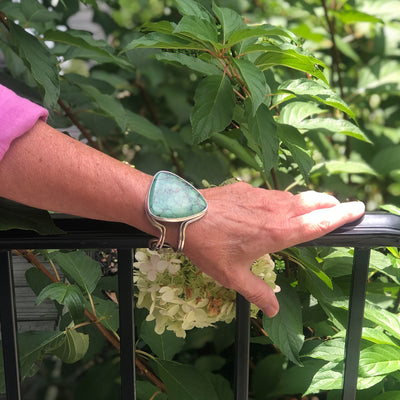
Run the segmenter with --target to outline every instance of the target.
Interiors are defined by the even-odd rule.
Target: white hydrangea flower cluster
[[[166,248],[158,252],[147,249],[137,249],[135,256],[136,260],[135,265],[134,279],[138,292],[137,306],[149,310],[147,321],[156,320],[155,332],[162,334],[165,329],[174,331],[176,336],[184,338],[187,331],[195,327],[200,328],[210,326],[219,321],[230,323],[235,316],[235,292],[222,286],[212,278],[198,270],[184,255],[176,253],[171,249]],[[274,261],[267,254],[254,263],[252,269],[254,273],[262,278],[277,293],[280,289],[275,283]],[[252,306],[252,315],[256,314],[258,309]]]

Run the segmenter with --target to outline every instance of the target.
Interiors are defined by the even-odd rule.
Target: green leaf
[[[197,41],[189,40],[189,38],[184,39],[175,35],[170,35],[156,32],[152,32],[141,37],[133,40],[125,47],[124,51],[128,51],[137,48],[147,48],[170,49],[191,49],[193,50],[204,49],[204,45]]]
[[[293,125],[296,126],[296,124],[309,117],[311,117],[320,114],[325,113],[329,110],[322,110],[319,106],[312,102],[302,101],[293,101],[286,104],[282,107],[279,117],[279,122],[283,124]]]
[[[295,161],[298,165],[301,173],[305,182],[308,182],[310,172],[314,164],[314,160],[313,160],[307,147],[306,143],[301,133],[297,129],[290,125],[282,124],[277,124],[278,129],[277,130],[278,136],[289,150]]]
[[[39,362],[50,347],[63,336],[63,332],[53,331],[31,331],[18,334],[18,340],[20,359],[19,357],[21,379],[31,376],[37,372]],[[5,393],[4,370],[4,364],[2,361],[2,346],[0,346],[0,393]]]
[[[380,208],[386,211],[396,215],[400,215],[400,207],[395,206],[395,205],[388,204],[386,205],[381,205]]]
[[[222,42],[226,43],[234,32],[241,30],[246,28],[246,24],[244,21],[243,17],[233,10],[229,8],[219,7],[213,2],[212,7],[214,13],[218,20],[221,25],[222,31]]]
[[[56,59],[44,45],[34,36],[25,31],[22,27],[9,20],[10,36],[10,44],[22,60],[31,73],[34,79],[43,93],[44,97],[44,106],[50,109],[56,104],[60,93],[58,69]]]
[[[192,16],[184,16],[180,21],[176,27],[174,32],[189,38],[195,41],[205,41],[214,44],[218,44],[218,34],[217,30],[216,25],[208,20]]]
[[[312,382],[306,391],[303,395],[305,395],[313,393],[317,393],[321,391],[341,389],[343,385],[343,363],[327,362],[314,376]],[[385,376],[380,376],[378,377],[359,377],[357,383],[357,389],[360,390],[366,389],[379,383]]]
[[[372,159],[371,163],[371,167],[375,169],[378,173],[384,175],[388,174],[392,171],[399,168],[399,162],[400,144],[395,146],[389,146],[384,148],[376,153]]]
[[[364,318],[378,325],[380,329],[384,329],[387,333],[391,335],[395,338],[400,340],[400,315],[391,313],[382,308],[377,307],[370,304],[366,303],[364,310]],[[348,310],[348,301],[336,300],[338,301],[332,301],[332,306],[342,308]]]
[[[54,30],[49,30],[43,34],[46,41],[47,40],[65,44],[69,46],[67,52],[63,53],[64,59],[69,59],[69,53],[74,54],[74,56],[85,59],[90,59],[102,63],[111,63],[127,70],[132,70],[133,68],[132,64],[125,59],[114,55],[113,53],[113,49],[106,41],[94,39],[92,33],[84,31],[70,29],[66,31]],[[70,51],[75,48],[81,50],[79,53]]]
[[[320,79],[324,82],[328,83],[319,66],[323,66],[322,62],[314,57],[302,54],[291,48],[283,49],[277,46],[271,45],[256,45],[246,50],[249,51],[264,51],[255,61],[255,65],[263,71],[267,69],[278,65],[287,67],[307,73]]]
[[[377,175],[375,171],[367,164],[363,162],[347,161],[327,161],[316,165],[311,171],[311,175],[315,176],[322,175],[326,175],[346,173],[351,174],[358,174]]]
[[[400,346],[393,341],[391,337],[387,335],[384,331],[380,330],[378,327],[374,328],[370,328],[364,327],[362,331],[362,338],[371,342],[378,344],[384,344],[393,346],[398,347],[400,347]]]
[[[295,41],[297,40],[297,37],[291,32],[283,28],[281,28],[267,24],[262,25],[253,27],[249,26],[243,29],[234,32],[230,37],[228,43],[229,46],[232,46],[244,40],[252,38],[256,38],[272,36],[282,36]]]
[[[241,145],[238,140],[235,139],[224,134],[217,133],[211,135],[212,140],[219,146],[228,150],[234,154],[240,159],[247,165],[257,170],[261,169],[259,165],[256,161],[254,157],[249,151],[246,147]]]
[[[264,102],[265,98],[270,92],[263,72],[258,69],[253,63],[245,59],[242,58],[235,60],[235,64],[238,68],[243,79],[250,93],[252,102],[253,110],[253,115],[255,114],[259,106]]]
[[[140,135],[148,139],[159,141],[165,143],[165,139],[161,130],[161,129],[152,123],[147,119],[138,114],[124,108],[126,119],[126,124],[127,134],[131,131],[135,132]]]
[[[92,300],[94,305],[97,318],[104,327],[113,332],[117,331],[119,327],[119,309],[118,304],[110,300],[106,300],[92,295]],[[90,310],[92,305],[87,300],[86,304],[86,308]]]
[[[176,3],[178,10],[182,16],[191,16],[210,21],[214,20],[212,16],[208,11],[200,2],[193,0],[174,0],[174,3]]]
[[[269,175],[270,169],[277,164],[278,157],[279,141],[277,133],[277,126],[271,112],[265,104],[260,105],[255,115],[253,113],[251,102],[247,102],[246,107],[248,122],[248,129],[251,136],[255,143],[259,146],[260,152],[260,157],[263,163],[265,173]]]
[[[44,299],[49,298],[58,302],[58,303],[66,306],[71,314],[74,321],[80,321],[84,315],[84,299],[81,290],[77,286],[73,285],[68,285],[61,282],[56,282],[58,283],[53,283],[47,286],[41,291],[36,300],[36,304],[40,304]]]
[[[376,17],[355,9],[348,4],[344,4],[344,7],[338,10],[330,10],[330,14],[331,13],[345,24],[352,24],[361,22],[380,23],[385,23],[382,19]]]
[[[189,56],[182,53],[177,53],[163,52],[156,55],[156,59],[162,61],[174,64],[179,64],[188,68],[201,74],[208,75],[218,75],[223,73],[219,68],[212,64],[195,57]]]
[[[60,268],[68,277],[68,279],[73,281],[87,293],[89,294],[94,290],[101,275],[101,269],[99,263],[95,261],[85,253],[82,251],[73,251],[69,252],[56,252],[50,254],[51,258],[58,264]]]
[[[335,338],[323,341],[322,343],[314,348],[304,356],[319,359],[332,362],[338,362],[343,361],[345,352],[345,342],[344,338]]]
[[[89,346],[89,335],[81,333],[71,329],[67,329],[64,333],[64,338],[56,347],[52,348],[50,352],[60,358],[64,362],[69,364],[74,363],[78,361],[83,358],[87,351]]]
[[[168,400],[220,400],[212,384],[203,373],[192,366],[171,361],[163,360],[155,360],[158,374],[165,385],[168,395]]]
[[[172,360],[175,355],[182,349],[185,343],[185,340],[176,336],[174,332],[166,330],[161,336],[155,332],[155,321],[149,321],[151,322],[145,320],[141,325],[140,330],[140,335],[143,340],[160,359],[165,360]]]
[[[195,142],[199,143],[209,138],[211,133],[215,133],[224,130],[227,125],[229,125],[232,119],[235,103],[233,90],[229,80],[225,75],[219,76],[212,75],[205,78],[201,81],[196,90],[194,97],[195,104],[191,116],[191,122],[193,130],[193,134]]]
[[[366,142],[371,143],[371,142],[363,132],[354,124],[347,120],[343,120],[331,118],[315,118],[313,119],[307,119],[302,121],[295,126],[299,129],[312,130],[316,130],[324,132],[327,132],[331,134],[338,133],[353,137],[359,140]]]
[[[278,91],[291,93],[297,96],[308,96],[317,101],[328,106],[333,107],[347,114],[351,118],[355,121],[355,114],[343,100],[335,92],[330,89],[328,85],[325,85],[321,82],[317,82],[309,79],[301,78],[302,79],[291,80],[284,82],[278,87]],[[282,101],[289,99],[289,97],[284,97]]]
[[[293,362],[298,365],[301,365],[299,354],[304,342],[301,304],[295,289],[290,286],[283,278],[277,280],[281,290],[277,295],[280,308],[278,314],[272,318],[263,315],[263,326],[268,335],[274,343],[281,351],[285,355]]]
[[[360,351],[360,362],[359,373],[363,376],[368,377],[373,376],[384,375],[384,376],[400,369],[400,348],[385,344],[376,344],[364,349]]]
[[[47,211],[42,210],[26,206],[0,197],[0,231],[13,229],[32,230],[42,235],[48,235],[63,234],[64,232],[55,225]]]

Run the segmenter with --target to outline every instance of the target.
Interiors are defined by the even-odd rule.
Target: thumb
[[[272,317],[278,313],[279,309],[279,305],[274,292],[268,284],[259,277],[252,273],[250,269],[237,268],[235,274],[234,282],[232,282],[232,289],[236,290],[240,294],[263,311],[267,316]]]

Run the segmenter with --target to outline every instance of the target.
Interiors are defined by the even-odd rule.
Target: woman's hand
[[[201,191],[208,203],[208,211],[204,217],[188,227],[184,252],[199,269],[213,277],[224,286],[235,290],[270,316],[274,316],[278,311],[279,305],[271,288],[261,279],[253,274],[250,269],[253,262],[264,254],[278,251],[320,237],[337,228],[362,216],[364,212],[364,205],[360,202],[341,203],[330,195],[309,191],[296,195],[286,192],[254,188],[244,182]]]

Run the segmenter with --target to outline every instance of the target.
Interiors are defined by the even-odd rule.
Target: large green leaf
[[[248,102],[246,107],[248,122],[248,129],[251,137],[258,146],[260,150],[260,157],[263,163],[265,173],[269,174],[270,170],[276,165],[278,159],[279,139],[277,133],[277,126],[271,112],[265,104],[260,105],[255,115],[253,113],[251,102]]]
[[[230,47],[244,40],[252,38],[256,38],[272,36],[282,36],[295,41],[298,39],[293,33],[286,29],[274,26],[267,24],[257,26],[249,26],[243,29],[233,32],[229,39],[228,44]]]
[[[59,266],[62,271],[67,275],[69,279],[73,281],[87,293],[90,293],[94,290],[101,275],[101,271],[100,264],[87,255],[84,251],[72,251],[70,252],[57,252],[51,253],[51,257]]]
[[[400,167],[399,152],[400,154],[400,145],[395,146],[390,146],[386,147],[375,154],[371,161],[371,166],[379,173],[383,175],[389,174],[392,171]]]
[[[287,124],[296,126],[296,124],[309,117],[328,112],[325,110],[321,109],[318,105],[313,102],[303,101],[294,101],[285,104],[281,109],[279,116],[279,122],[283,124]]]
[[[204,49],[204,45],[198,41],[191,40],[188,38],[181,38],[176,35],[172,35],[156,32],[152,32],[132,41],[125,47],[124,51],[128,51],[137,48],[148,48],[171,49]]]
[[[320,68],[321,64],[321,61],[311,56],[302,54],[293,48],[282,48],[270,44],[266,45],[255,45],[247,49],[249,51],[260,51],[264,52],[255,60],[255,63],[262,71],[278,65],[287,67],[307,73],[318,78],[327,83],[325,76]]]
[[[286,81],[279,85],[278,90],[284,92],[291,93],[297,96],[308,96],[317,101],[328,106],[336,108],[345,113],[355,121],[355,114],[341,98],[338,94],[337,94],[327,85],[322,82],[319,82],[308,79],[302,78],[300,79]],[[278,102],[287,100],[291,97],[286,95],[281,98],[278,97]]]
[[[222,30],[222,37],[221,39],[223,43],[226,43],[234,32],[246,28],[246,24],[244,21],[243,17],[233,10],[229,8],[219,7],[213,2],[212,7],[213,11],[219,22],[221,26]]]
[[[68,285],[62,282],[56,282],[58,283],[53,283],[47,286],[41,291],[36,300],[36,304],[40,304],[44,299],[49,298],[58,302],[58,303],[66,306],[71,314],[74,321],[78,321],[83,318],[84,312],[84,299],[81,290],[77,286],[73,285]]]
[[[212,15],[208,11],[200,2],[193,0],[174,0],[178,9],[181,15],[186,16],[191,16],[210,21],[213,21]]]
[[[55,225],[47,211],[42,210],[26,206],[0,197],[0,231],[13,229],[32,230],[42,235],[62,234],[64,232]]]
[[[295,161],[298,165],[304,180],[308,182],[309,178],[309,174],[314,164],[314,161],[311,156],[310,152],[307,148],[306,143],[301,133],[297,129],[290,125],[282,124],[277,124],[278,129],[277,130],[278,136],[289,150]]]
[[[44,95],[44,106],[51,109],[57,102],[60,90],[59,84],[58,63],[56,59],[44,45],[34,36],[25,31],[23,28],[11,21],[8,21],[10,30],[10,43],[16,53],[17,53],[31,73],[34,79]]]
[[[221,70],[213,64],[209,63],[198,58],[187,55],[182,53],[177,53],[164,52],[155,55],[158,60],[174,64],[179,64],[199,73],[206,75],[222,75],[223,71]]]
[[[64,332],[50,331],[31,331],[18,334],[18,339],[20,358],[19,357],[21,378],[32,376],[39,368],[38,364],[44,355],[51,346],[62,338]],[[2,361],[2,346],[0,346],[0,393],[5,393],[4,370],[4,364]]]
[[[304,356],[319,359],[332,362],[338,362],[343,361],[344,357],[345,349],[345,343],[344,338],[332,338],[334,339],[327,340],[318,345]]]
[[[315,130],[332,134],[339,133],[344,135],[353,137],[359,140],[371,143],[367,136],[353,123],[347,120],[342,119],[326,118],[316,118],[312,119],[306,119],[296,124],[297,129],[311,130]]]
[[[317,393],[321,391],[330,390],[341,389],[343,386],[343,363],[327,362],[314,376],[312,382],[304,394],[305,395],[313,393]],[[357,389],[360,390],[366,389],[377,384],[385,377],[383,376],[370,377],[359,377],[357,384]]]
[[[219,146],[228,150],[234,154],[246,164],[254,169],[259,170],[260,166],[255,159],[253,154],[249,153],[251,152],[237,140],[225,134],[216,133],[211,136],[212,140]]]
[[[198,143],[209,138],[211,133],[219,132],[225,129],[232,119],[235,104],[233,90],[229,79],[223,75],[219,76],[213,75],[205,78],[201,81],[196,90],[194,98],[195,105],[191,115],[191,120],[193,131],[194,140]]]
[[[215,45],[218,41],[218,34],[217,29],[215,24],[207,20],[193,16],[184,16],[180,21],[176,27],[174,32],[189,38],[194,41],[204,41]]]
[[[367,348],[361,350],[360,355],[360,361],[359,371],[360,375],[367,377],[383,375],[384,376],[400,369],[400,348],[385,344],[375,344]]]
[[[310,171],[313,176],[322,175],[339,174],[343,173],[354,174],[358,174],[377,175],[375,171],[366,163],[362,162],[350,161],[339,161],[331,160],[333,161],[328,161],[318,164]]]
[[[169,400],[221,400],[218,395],[213,385],[202,372],[190,365],[164,360],[155,360],[158,374],[165,385],[167,390]]]
[[[174,332],[166,330],[161,336],[155,332],[155,321],[145,321],[141,324],[140,331],[140,336],[151,349],[160,359],[165,360],[172,360],[175,355],[182,349],[185,343],[185,340],[176,336]]]
[[[60,340],[59,344],[51,349],[51,353],[55,355],[60,358],[63,362],[68,363],[74,363],[78,361],[83,358],[87,351],[89,346],[89,335],[75,331],[77,330],[68,329],[64,332],[64,336],[63,340]]]
[[[47,40],[65,44],[69,46],[69,51],[63,55],[65,59],[69,59],[68,53],[71,52],[76,58],[79,54],[79,58],[90,59],[102,63],[111,63],[125,69],[132,70],[133,68],[132,64],[125,59],[117,56],[113,54],[113,49],[107,42],[100,40],[96,40],[90,32],[70,29],[68,31],[52,30],[45,32],[44,37]],[[82,50],[78,53],[70,51],[75,48]]]
[[[96,317],[104,327],[111,331],[116,332],[119,327],[119,309],[118,304],[110,300],[106,300],[92,295],[92,299],[95,309]],[[87,300],[86,304],[86,308],[90,310],[92,305]]]
[[[253,111],[253,115],[255,114],[259,106],[264,102],[265,98],[270,92],[263,72],[256,67],[252,62],[243,58],[235,60],[235,64],[238,68],[251,96]]]
[[[278,279],[278,283],[281,288],[281,292],[276,295],[279,303],[280,308],[278,314],[272,318],[263,315],[263,326],[268,335],[273,341],[276,346],[293,362],[298,365],[301,365],[299,354],[304,342],[301,304],[295,289],[288,284],[284,279]]]

